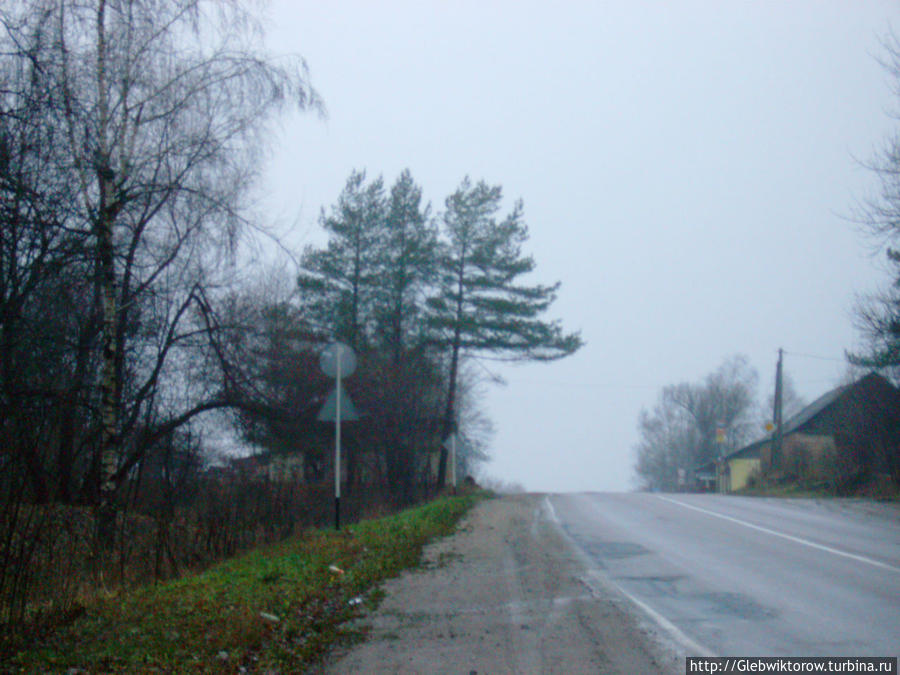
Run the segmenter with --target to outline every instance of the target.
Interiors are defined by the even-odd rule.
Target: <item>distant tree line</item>
[[[685,382],[664,387],[654,408],[640,411],[638,423],[639,441],[635,448],[636,457],[635,472],[641,488],[664,491],[675,491],[686,487],[686,481],[691,481],[694,470],[740,447],[762,431],[758,428],[759,410],[756,401],[757,374],[744,356],[734,356],[727,359],[714,371],[698,382]]]

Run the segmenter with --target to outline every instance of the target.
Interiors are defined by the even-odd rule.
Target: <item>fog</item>
[[[533,282],[563,282],[551,314],[588,343],[574,356],[556,363],[512,366],[484,360],[483,367],[507,380],[506,387],[490,386],[484,404],[496,428],[487,474],[536,490],[629,490],[638,413],[669,383],[699,380],[731,354],[746,354],[760,375],[760,400],[772,385],[777,348],[786,349],[785,366],[800,394],[811,401],[845,376],[844,352],[859,342],[851,320],[854,299],[888,280],[851,217],[856,206],[876,189],[873,175],[863,166],[893,130],[891,81],[878,62],[883,37],[900,16],[895,2],[635,2],[358,2],[326,3],[283,0],[270,5],[268,41],[273,53],[301,53],[329,112],[326,121],[299,115],[285,118],[265,173],[263,203],[292,250],[320,240],[318,211],[334,203],[352,169],[363,169],[390,182],[407,166],[436,211],[465,175],[502,185],[508,205],[522,197],[537,269]]]

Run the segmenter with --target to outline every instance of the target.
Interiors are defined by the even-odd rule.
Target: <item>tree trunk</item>
[[[96,66],[98,105],[98,146],[95,150],[93,160],[98,183],[99,196],[95,224],[97,276],[100,287],[102,325],[102,343],[100,387],[101,393],[101,427],[99,451],[99,488],[98,545],[105,548],[112,544],[115,525],[115,479],[119,441],[118,421],[117,342],[118,325],[114,237],[114,227],[121,205],[116,197],[115,176],[111,166],[107,137],[110,120],[109,95],[107,84],[105,0],[99,0],[96,20],[97,42],[97,61]]]
[[[452,433],[456,432],[456,417],[455,413],[456,405],[458,371],[461,343],[463,312],[463,293],[464,287],[463,280],[465,257],[464,249],[458,271],[458,289],[456,318],[451,356],[450,378],[448,388],[448,394],[442,427],[442,432],[437,481],[437,489],[439,490],[445,485],[446,479],[448,459],[448,452],[443,442]]]
[[[98,524],[98,533],[102,546],[111,543],[115,524],[115,507],[114,503],[116,487],[114,476],[116,472],[119,440],[118,427],[117,384],[117,318],[116,281],[113,245],[113,231],[114,209],[109,206],[111,179],[105,175],[100,177],[100,212],[96,227],[98,264],[101,288],[102,308],[101,414],[99,495],[100,509]]]

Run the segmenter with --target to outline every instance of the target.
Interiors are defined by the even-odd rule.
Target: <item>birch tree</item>
[[[276,110],[290,104],[300,109],[322,108],[299,59],[275,60],[261,51],[258,25],[240,2],[223,0],[37,0],[10,11],[5,20],[11,34],[25,41],[44,35],[40,74],[53,94],[51,111],[62,134],[58,160],[78,194],[67,226],[89,245],[101,330],[99,386],[100,429],[95,461],[102,521],[109,524],[116,488],[148,440],[225,401],[215,395],[178,400],[157,395],[165,380],[184,386],[188,359],[176,354],[201,348],[215,330],[210,295],[222,280],[222,262],[233,249],[247,220],[243,203],[255,176],[266,122]],[[142,428],[143,443],[133,435]]]

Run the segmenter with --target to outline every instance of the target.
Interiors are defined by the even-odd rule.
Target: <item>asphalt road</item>
[[[547,496],[544,505],[548,518],[557,523],[581,558],[593,584],[623,593],[645,620],[682,654],[732,656],[900,656],[900,507],[861,501],[787,500],[705,495],[579,494]]]

